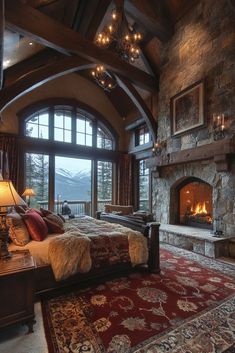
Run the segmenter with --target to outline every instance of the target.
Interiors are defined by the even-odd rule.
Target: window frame
[[[102,129],[106,135],[111,136],[112,146],[112,150],[108,149],[106,150],[112,151],[116,151],[118,146],[118,136],[116,132],[108,121],[98,112],[92,108],[85,104],[75,100],[71,99],[61,99],[57,98],[38,102],[27,107],[22,110],[17,114],[19,118],[19,133],[21,138],[33,139],[39,141],[43,140],[46,141],[62,143],[67,144],[78,145],[84,147],[89,147],[101,149],[106,151],[105,147],[104,149],[97,147],[97,135],[98,127]],[[54,139],[54,131],[55,127],[54,122],[54,115],[59,106],[62,109],[71,108],[71,116],[72,120],[71,125],[71,142],[58,141]],[[41,112],[45,112],[48,111],[49,118],[48,135],[48,139],[37,137],[26,136],[26,121],[27,123],[37,114],[38,116]],[[76,121],[79,114],[85,118],[92,121],[93,123],[92,146],[81,145],[77,144],[77,132]]]
[[[139,126],[134,130],[135,138],[135,147],[143,147],[150,143],[151,141],[151,135],[149,130],[146,124],[143,124]],[[140,143],[140,139],[142,135],[143,137],[144,142],[142,143]],[[146,136],[148,133],[148,141],[146,141]],[[143,129],[144,133],[145,134],[140,134],[140,133]]]
[[[144,162],[145,164],[146,158],[141,158],[137,161],[138,165],[137,184],[137,203],[138,207],[136,208],[140,209],[140,177],[142,176],[148,176],[148,210],[146,210],[151,212],[152,207],[151,206],[151,188],[152,190],[151,181],[151,172],[149,168],[145,168],[144,170],[148,169],[149,170],[147,175],[145,173],[143,174],[140,173],[141,167],[140,168],[141,162]]]
[[[97,162],[101,160],[113,163],[113,183],[112,202],[116,202],[117,192],[117,162],[118,154],[117,150],[118,142],[118,135],[107,120],[98,112],[85,104],[75,100],[57,98],[59,99],[45,100],[31,105],[22,110],[18,113],[20,129],[20,165],[24,166],[24,172],[19,174],[19,191],[23,193],[25,178],[25,153],[49,154],[49,208],[52,209],[54,205],[54,194],[55,156],[59,155],[67,157],[88,158],[92,160],[92,214],[94,217],[97,207]],[[92,147],[90,146],[80,145],[76,143],[76,123],[77,115],[73,113],[72,122],[72,129],[73,131],[71,143],[63,142],[54,140],[54,123],[53,106],[70,106],[72,105],[74,113],[78,111],[86,117],[94,122],[92,142]],[[49,113],[49,139],[43,139],[27,136],[25,134],[26,121],[27,121],[40,111],[48,109]],[[106,129],[108,135],[113,136],[113,150],[98,148],[96,144],[97,134],[97,126]]]

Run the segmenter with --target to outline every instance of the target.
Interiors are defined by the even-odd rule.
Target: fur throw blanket
[[[48,258],[52,268],[56,280],[62,280],[78,272],[82,273],[87,272],[92,268],[92,248],[94,252],[94,243],[95,239],[101,238],[101,240],[110,237],[114,238],[125,237],[128,239],[128,245],[127,252],[129,252],[129,257],[133,266],[140,264],[147,263],[148,257],[147,239],[140,233],[118,224],[112,224],[104,221],[96,220],[90,217],[84,217],[84,218],[72,220],[65,224],[65,233],[52,238],[49,244],[48,253]],[[126,257],[123,251],[125,251],[122,246],[118,249],[118,243],[117,246],[112,246],[111,250],[116,251],[116,255],[117,261],[122,261],[122,259]],[[104,247],[101,245],[101,255],[108,254],[103,256],[112,256],[112,252],[104,251]]]
[[[77,229],[75,230],[71,229],[65,233],[58,236],[52,239],[49,245],[49,258],[53,271],[56,280],[61,280],[66,278],[78,272],[82,273],[87,272],[91,269],[92,263],[90,255],[90,242],[91,242],[89,238],[79,233]]]

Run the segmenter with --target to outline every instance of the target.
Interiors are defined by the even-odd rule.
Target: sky
[[[56,168],[61,168],[67,170],[72,174],[74,175],[82,171],[88,171],[88,173],[91,169],[91,160],[82,159],[66,157],[56,156],[55,160],[55,164]]]

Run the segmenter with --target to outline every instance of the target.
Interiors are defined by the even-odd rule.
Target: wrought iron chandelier
[[[124,7],[123,2],[116,9],[112,11],[111,17],[112,19],[110,23],[103,28],[102,32],[98,33],[96,40],[96,44],[100,47],[106,48],[112,45],[115,49],[122,60],[132,63],[139,58],[140,54],[140,49],[138,45],[143,36],[133,28],[128,22],[124,12]]]
[[[91,73],[97,84],[105,90],[109,92],[116,87],[117,84],[115,79],[112,74],[105,69],[104,65],[97,65],[93,71]]]

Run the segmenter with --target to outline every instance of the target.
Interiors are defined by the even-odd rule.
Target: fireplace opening
[[[213,204],[212,202],[213,188],[210,184],[199,178],[190,176],[189,178],[184,176],[176,181],[171,187],[170,192],[170,204],[169,223],[172,224],[182,225],[201,228],[208,229],[212,229],[213,213]]]
[[[182,224],[195,227],[210,229],[212,228],[212,188],[210,185],[199,179],[193,178],[197,180],[189,180],[185,185],[185,181],[178,190],[179,204],[179,223]]]

